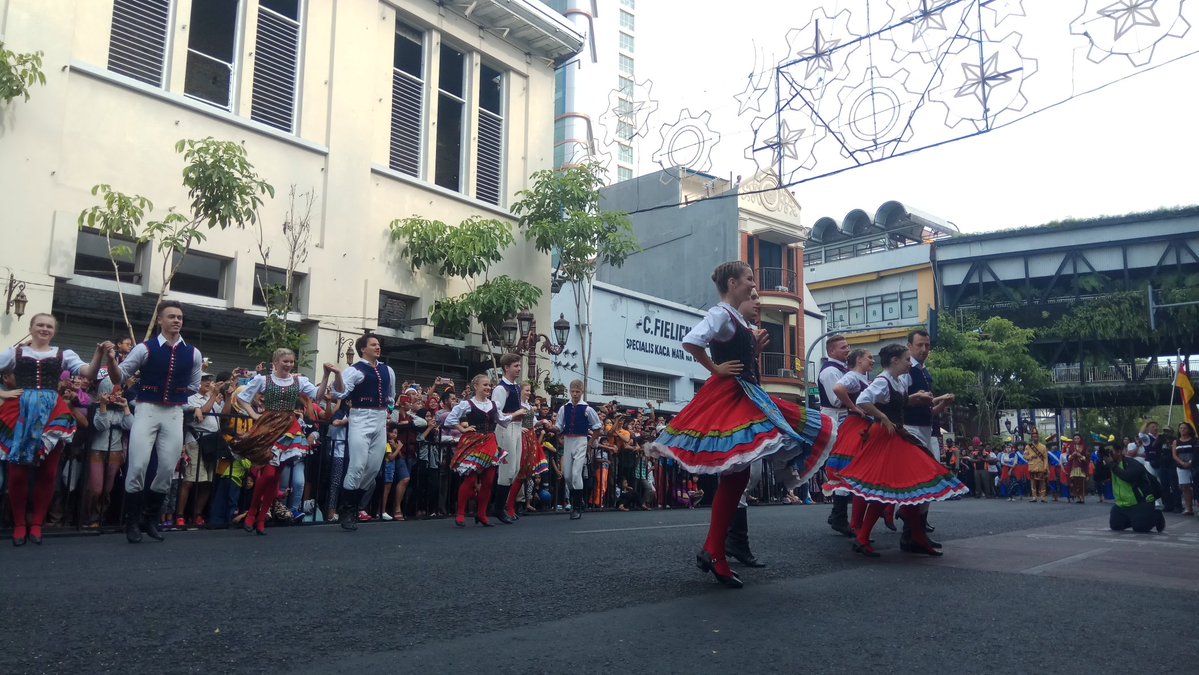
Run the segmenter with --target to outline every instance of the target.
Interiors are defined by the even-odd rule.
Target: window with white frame
[[[239,0],[210,0],[193,3],[188,24],[188,44],[184,88],[184,95],[232,111],[239,26]]]
[[[633,78],[621,75],[618,80],[618,90],[620,95],[626,97],[633,97],[634,83]]]
[[[167,41],[171,11],[171,0],[114,0],[108,58],[108,69],[115,72],[156,87],[164,86]]]
[[[635,52],[635,42],[633,36],[623,32],[621,32],[619,36],[619,45],[621,50],[631,53]]]
[[[421,177],[421,156],[425,83],[424,54],[424,32],[397,20],[396,25],[393,62],[392,104],[390,135],[389,167],[412,177]]]
[[[173,49],[170,38],[173,30],[186,31],[186,52],[182,90],[185,96],[233,112],[238,108],[235,93],[239,86],[239,77],[251,77],[249,115],[253,120],[287,132],[295,130],[301,42],[301,23],[303,0],[244,0],[203,0],[193,0],[189,15],[179,16],[171,0],[113,0],[113,16],[109,34],[108,70],[154,86],[179,91],[178,82],[173,86],[166,80],[167,66]],[[243,11],[256,11],[257,28],[253,35],[245,35],[242,24]],[[247,51],[252,53],[251,68],[245,68],[236,56]]]
[[[466,130],[465,108],[466,58],[465,52],[443,43],[440,50],[440,62],[438,82],[438,110],[437,117],[434,182],[441,187],[460,192],[462,187],[464,137]]]
[[[622,144],[618,144],[618,158],[620,162],[628,164],[633,164],[633,149],[631,145],[620,143]]]
[[[603,366],[603,396],[619,396],[638,399],[651,400],[670,400],[670,378],[636,371],[608,366]]]
[[[621,0],[621,6],[627,7],[631,9],[635,9],[635,0]]]
[[[635,22],[634,15],[624,10],[621,10],[619,19],[620,27],[626,29],[631,30],[635,30]]]
[[[617,172],[618,183],[619,182],[630,180],[633,178],[633,173],[631,168],[625,167],[618,167]]]
[[[619,139],[627,141],[632,139],[635,131],[632,125],[624,121],[618,122],[616,134]]]
[[[300,39],[300,0],[259,0],[250,113],[251,119],[290,133],[294,130],[296,93],[298,78]]]
[[[478,99],[478,126],[476,155],[477,166],[475,184],[476,199],[496,205],[500,205],[502,190],[502,174],[504,130],[504,92],[505,77],[503,72],[483,64],[480,68]]]
[[[619,55],[618,63],[620,72],[630,75],[634,74],[634,59],[626,54]]]

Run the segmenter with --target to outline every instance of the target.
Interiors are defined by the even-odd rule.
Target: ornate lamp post
[[[536,351],[539,343],[542,351],[556,356],[562,353],[568,340],[570,325],[562,313],[553,324],[553,341],[548,335],[536,333],[536,321],[532,312],[526,309],[518,313],[516,319],[508,319],[501,325],[501,341],[510,352],[518,354],[528,354],[527,368],[528,376],[533,382],[539,381],[536,360]]]
[[[10,274],[10,278],[7,285],[6,296],[5,314],[14,313],[18,320],[22,318],[27,305],[27,298],[25,293],[26,283],[16,279],[14,274]]]

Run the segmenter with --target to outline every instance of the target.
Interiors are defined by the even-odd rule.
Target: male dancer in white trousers
[[[584,385],[582,381],[575,379],[569,385],[571,401],[561,407],[558,413],[558,427],[564,439],[564,447],[562,457],[562,468],[565,485],[570,492],[571,506],[571,520],[580,519],[586,504],[583,492],[583,469],[587,461],[588,443],[591,437],[602,428],[602,424],[596,412],[583,399]]]
[[[360,359],[337,375],[334,387],[337,398],[350,400],[351,407],[348,414],[346,467],[338,510],[338,521],[343,530],[356,531],[360,503],[365,495],[373,488],[386,453],[387,441],[387,420],[389,409],[396,401],[396,378],[392,368],[379,362],[382,347],[379,338],[373,335],[362,335],[354,344]]]
[[[905,412],[905,429],[918,439],[937,461],[941,460],[940,445],[933,429],[936,417],[945,407],[953,403],[954,395],[950,394],[936,402],[932,407],[909,407]],[[931,339],[929,333],[921,328],[910,332],[907,339],[911,362],[911,392],[924,391],[934,394],[932,376],[924,365],[931,351]],[[907,550],[911,537],[910,526],[905,522],[900,543],[901,549]],[[927,501],[919,507],[926,514],[930,505]],[[936,529],[928,523],[925,517],[926,530],[930,533]],[[931,545],[939,548],[940,544],[929,539]]]
[[[497,488],[494,493],[495,514],[502,523],[513,524],[517,518],[515,511],[515,496],[512,492],[513,484],[521,466],[522,452],[522,427],[519,423],[496,428],[497,441],[501,451],[507,455],[500,463],[497,473]],[[510,415],[521,409],[521,386],[519,382],[522,370],[522,357],[511,352],[502,356],[499,362],[502,372],[500,384],[492,389],[492,400],[502,414]],[[484,504],[479,508],[487,508]]]
[[[833,419],[838,427],[844,422],[848,412],[840,399],[834,392],[834,387],[840,378],[849,370],[846,360],[851,350],[847,339],[841,335],[832,335],[826,339],[826,351],[827,357],[818,376],[818,384],[821,413]],[[851,499],[850,493],[842,488],[833,492],[833,507],[827,522],[833,530],[847,537],[855,536],[849,525],[848,510]]]
[[[129,543],[140,543],[143,532],[153,540],[164,541],[157,528],[164,502],[170,489],[172,476],[183,449],[183,407],[191,395],[199,391],[203,362],[199,350],[185,343],[180,334],[183,323],[183,308],[178,302],[167,301],[160,304],[157,316],[159,335],[135,346],[118,366],[115,359],[115,350],[109,348],[109,378],[116,384],[123,383],[140,371],[140,383],[128,447],[128,462],[125,485],[124,518],[125,532]],[[144,483],[152,452],[157,456],[157,469],[148,494],[144,492]]]

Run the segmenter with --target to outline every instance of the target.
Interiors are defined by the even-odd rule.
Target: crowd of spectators
[[[173,486],[161,516],[161,528],[225,528],[237,526],[244,518],[258,469],[230,452],[229,440],[250,430],[253,421],[238,399],[239,389],[255,372],[249,368],[203,375],[199,390],[185,405],[184,447],[177,467],[150,467],[151,476],[162,469],[172,471]],[[360,505],[359,521],[441,518],[454,512],[459,478],[448,466],[460,436],[456,427],[443,424],[458,400],[472,395],[468,385],[459,391],[453,379],[438,377],[430,384],[403,382],[389,415],[388,451],[374,490]],[[63,378],[60,389],[78,423],[78,431],[66,451],[47,524],[97,530],[120,523],[126,451],[136,397],[137,380],[118,387],[102,376],[98,383],[82,377]],[[688,475],[670,460],[657,458],[648,448],[669,419],[649,401],[644,408],[627,408],[614,401],[594,406],[603,426],[590,440],[584,480],[588,509],[622,511],[691,508],[708,504],[715,489],[715,477]],[[336,520],[345,465],[348,401],[337,401],[331,393],[322,401],[303,400],[295,412],[307,438],[311,452],[282,466],[279,492],[271,512],[271,526]],[[572,509],[562,474],[562,436],[555,416],[561,401],[533,397],[534,431],[547,457],[548,470],[518,486],[517,505],[520,513],[564,512]],[[812,503],[820,499],[819,478],[789,493],[769,471],[749,495],[754,502]]]

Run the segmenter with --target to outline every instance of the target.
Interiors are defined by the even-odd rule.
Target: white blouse
[[[906,373],[897,378],[885,371],[875,379],[858,396],[856,400],[857,405],[886,403],[890,402],[890,389],[893,388],[902,393],[906,394],[910,386],[911,379]]]
[[[73,376],[78,375],[81,369],[86,365],[73,350],[65,349],[62,353],[62,361],[63,369],[70,372]],[[46,351],[35,351],[32,347],[26,346],[21,349],[28,356],[37,359],[53,358],[58,354],[59,348],[52,346]],[[16,357],[16,350],[13,346],[0,352],[0,371],[9,369],[14,365]]]
[[[443,424],[443,426],[452,427],[456,427],[459,423],[470,411],[472,401],[477,409],[485,413],[489,413],[495,405],[493,401],[489,400],[485,402],[481,402],[473,399],[469,399],[459,403],[453,408]],[[513,421],[511,416],[500,412],[498,414],[498,421],[500,425],[506,427]]]
[[[298,383],[301,393],[314,400],[316,399],[317,389],[305,376],[293,374],[287,378],[280,378],[272,372],[270,376],[273,383],[280,387],[288,387]],[[256,395],[265,389],[266,383],[266,376],[262,374],[257,374],[242,389],[238,397],[242,402],[251,403]]]
[[[725,341],[731,339],[736,333],[735,321],[747,329],[753,330],[738,311],[727,303],[723,302],[709,309],[705,317],[681,340],[685,344],[690,344],[706,348],[714,341]]]

